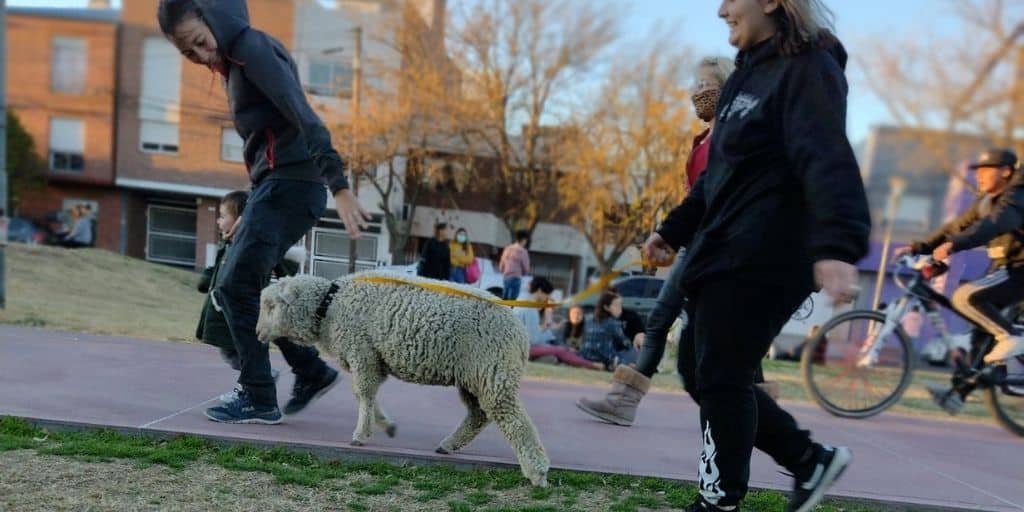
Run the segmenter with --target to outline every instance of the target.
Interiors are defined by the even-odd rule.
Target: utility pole
[[[8,185],[6,163],[6,123],[7,119],[6,96],[6,68],[7,64],[6,41],[6,0],[0,0],[0,211],[0,221],[2,225],[0,231],[0,308],[6,308],[6,295],[5,254],[7,242],[8,208]]]
[[[891,177],[890,182],[891,189],[888,207],[886,213],[886,225],[882,249],[872,302],[869,306],[870,310],[877,308],[881,300],[885,276],[887,275],[887,268],[889,252],[892,239],[893,231],[901,198],[907,184],[906,180],[901,177]]]
[[[362,71],[361,61],[362,55],[362,27],[358,26],[352,29],[354,37],[354,47],[352,65],[353,76],[352,81],[350,124],[351,131],[352,157],[354,164],[351,168],[350,178],[352,194],[358,199],[359,178],[360,172],[360,160],[358,152],[358,130],[357,125],[360,118],[361,101]],[[354,273],[356,269],[356,261],[358,256],[357,245],[357,240],[349,238],[349,274]]]

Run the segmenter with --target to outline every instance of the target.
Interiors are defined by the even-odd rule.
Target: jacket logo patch
[[[742,92],[737,95],[723,111],[720,116],[720,121],[727,121],[736,115],[741,119],[746,118],[760,103],[760,99],[748,93]]]

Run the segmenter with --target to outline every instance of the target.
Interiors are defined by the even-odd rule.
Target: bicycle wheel
[[[984,395],[985,404],[991,414],[1002,427],[1016,435],[1024,437],[1024,386],[1017,386],[997,385],[986,389]],[[1018,357],[1016,361],[1010,361],[1008,365],[1009,375],[1019,378],[1024,377],[1024,357]]]
[[[906,334],[899,328],[883,339],[876,358],[869,364],[863,364],[862,349],[870,342],[872,334],[881,331],[886,316],[880,311],[858,310],[841,314],[829,320],[805,345],[801,359],[801,369],[805,389],[820,406],[833,415],[849,418],[865,418],[878,414],[897,402],[910,384],[912,377],[912,346]]]

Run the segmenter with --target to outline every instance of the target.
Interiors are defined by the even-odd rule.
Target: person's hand
[[[815,263],[813,267],[815,282],[835,304],[845,304],[853,301],[860,292],[860,288],[857,284],[857,268],[851,264],[836,260],[822,260]]]
[[[366,229],[368,226],[367,221],[371,219],[370,215],[360,204],[349,188],[339,190],[334,196],[336,209],[340,219],[344,224],[351,239],[359,239],[361,236],[361,229]]]
[[[894,250],[893,253],[894,258],[899,258],[908,255],[912,254],[912,248],[909,246],[902,246],[904,247],[899,247]]]
[[[232,225],[226,233],[222,234],[222,238],[226,241],[231,241],[239,228],[242,216],[238,216]]]
[[[932,254],[933,259],[937,261],[944,261],[949,257],[952,252],[953,244],[947,241],[935,249]]]
[[[647,258],[651,264],[661,267],[672,265],[674,252],[670,245],[656,232],[651,234],[645,242],[643,248],[643,253]]]
[[[637,350],[641,350],[645,339],[645,334],[641,332],[642,333],[637,333],[633,340],[633,345]]]

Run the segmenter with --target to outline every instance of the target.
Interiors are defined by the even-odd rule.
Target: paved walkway
[[[377,434],[366,448],[348,446],[356,415],[348,379],[306,412],[278,426],[232,426],[209,422],[201,412],[232,386],[235,377],[211,347],[0,326],[0,415],[161,432],[176,432],[364,455],[382,454],[413,459],[448,459],[473,463],[515,463],[511,451],[492,424],[459,456],[441,457],[432,453],[438,442],[456,426],[465,412],[454,390],[387,381],[380,392],[382,403],[399,425],[396,439]],[[834,489],[834,495],[966,510],[1024,510],[1024,441],[992,425],[910,417],[891,413],[860,421],[835,418],[808,404],[786,404],[802,424],[826,442],[851,446],[856,462]],[[622,428],[591,421],[578,412],[572,402],[582,394],[597,395],[601,390],[583,386],[527,381],[521,392],[549,453],[554,467],[693,480],[701,447],[696,408],[685,395],[655,392],[645,399],[636,427]],[[751,486],[788,489],[790,482],[767,457],[757,453],[752,464]],[[293,379],[287,371],[278,386],[281,403],[286,400]],[[283,360],[274,353],[274,365],[285,369]]]

